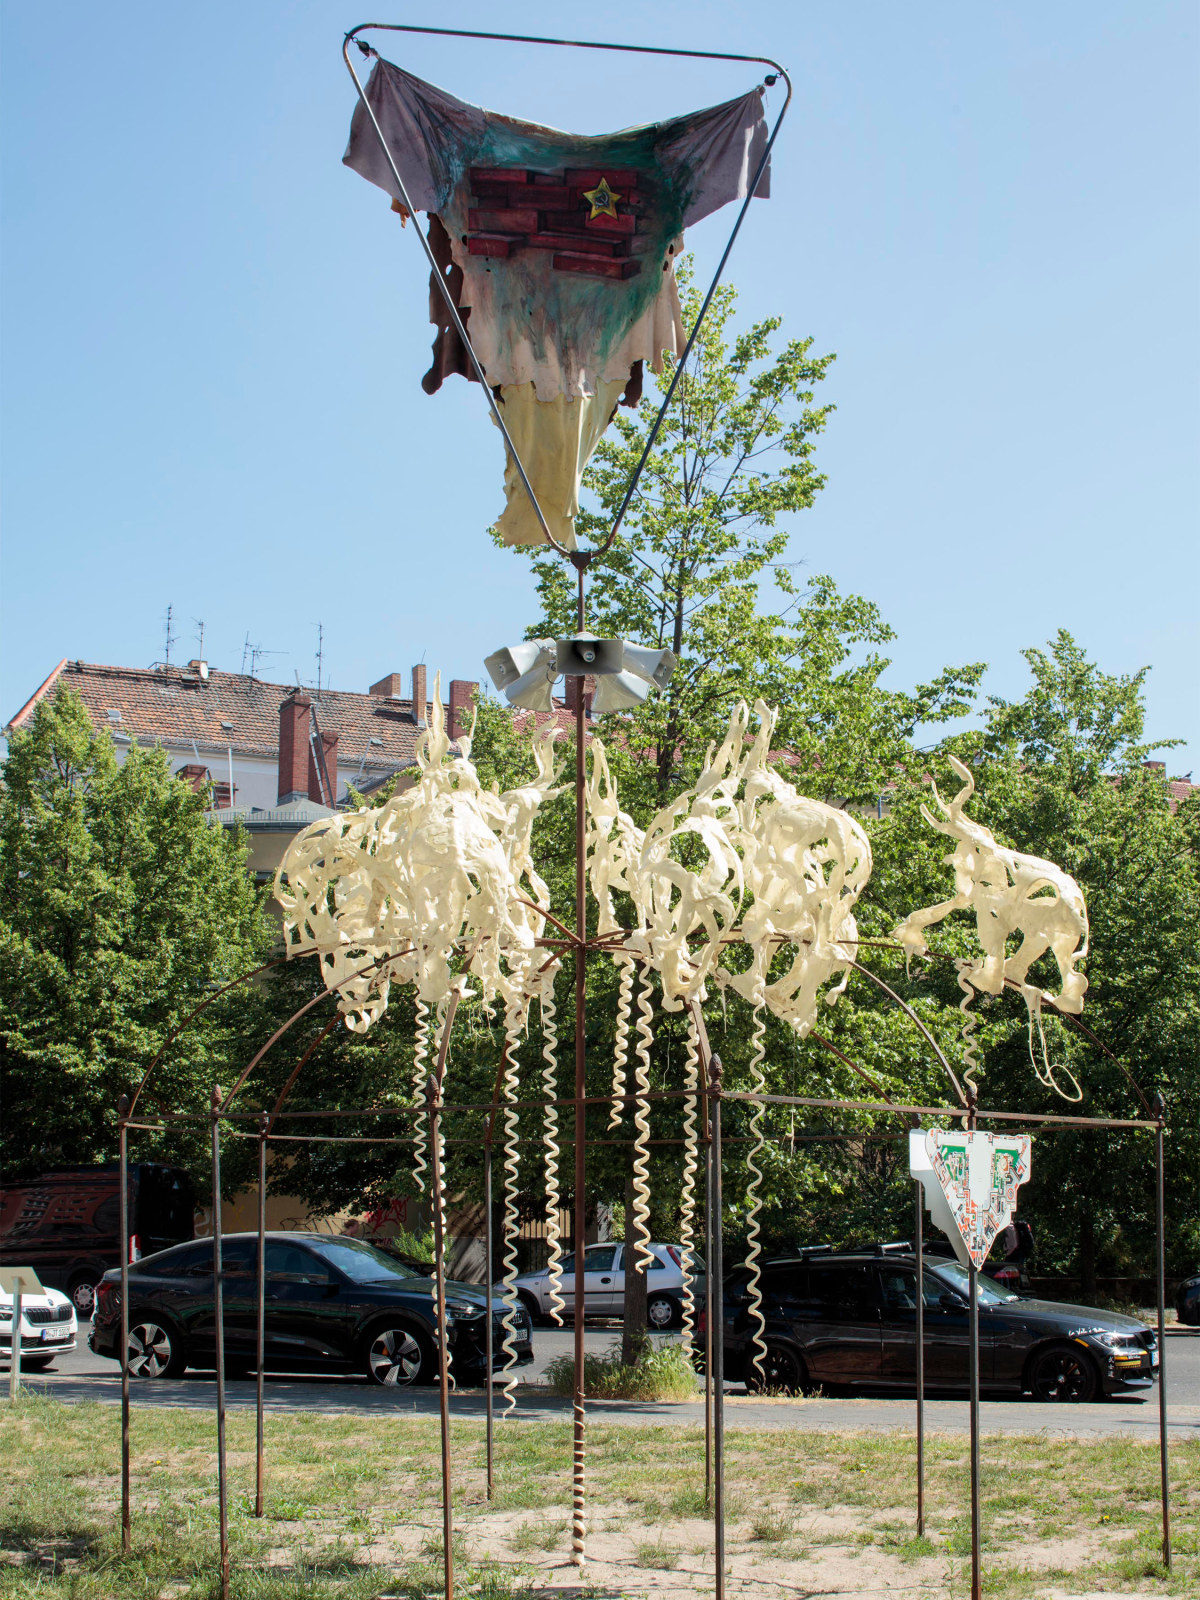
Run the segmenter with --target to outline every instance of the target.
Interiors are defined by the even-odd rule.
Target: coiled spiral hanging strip
[[[684,1085],[688,1093],[685,1100],[684,1149],[680,1218],[682,1293],[682,1323],[681,1336],[685,1350],[689,1348],[694,1325],[695,1301],[693,1291],[694,1276],[692,1239],[695,1204],[695,1181],[698,1168],[697,1095],[699,1084],[699,1042],[695,1016],[688,1009]]]
[[[519,1231],[518,1191],[519,1153],[517,1142],[519,1115],[516,1106],[518,1095],[517,1053],[521,1016],[520,1004],[511,1002],[506,1006],[505,1019],[504,1137],[503,1142],[503,1286],[502,1299],[504,1304],[502,1348],[506,1358],[500,1385],[504,1393],[506,1416],[515,1411],[516,1318],[519,1302],[515,1286],[517,1271],[517,1242]]]
[[[620,971],[617,1002],[612,1083],[613,1100],[608,1126],[610,1131],[620,1127],[625,1109],[623,1099],[626,1087],[625,1069],[628,1055],[630,1016],[634,977],[634,963],[627,958],[616,957]]]
[[[541,1021],[544,1042],[542,1054],[544,1063],[542,1079],[546,1102],[544,1116],[545,1176],[549,1254],[548,1265],[548,1294],[551,1318],[558,1326],[562,1326],[565,1303],[562,1294],[561,1208],[558,1169],[560,1150],[558,1142],[558,1109],[553,1103],[557,1095],[557,1048],[558,1040],[554,991],[554,969],[546,974],[539,997]]]
[[[976,992],[967,975],[973,965],[969,960],[964,958],[954,961],[958,984],[964,996],[958,1007],[964,1019],[961,1032],[964,1064],[963,1080],[968,1088],[972,1102],[977,1098],[978,1090],[976,1076],[981,1066],[978,1055],[978,1048],[974,1036],[979,1024],[979,1019],[970,1009],[973,1003]]]
[[[428,1007],[418,993],[415,1002],[415,1030],[413,1066],[413,1089],[417,1112],[413,1119],[413,1177],[418,1193],[424,1193],[426,1188],[425,1175],[428,1168],[428,1121],[426,1107],[427,1065],[429,1040],[429,1012]]]
[[[759,1191],[762,1175],[758,1162],[765,1144],[762,1132],[763,1104],[755,1101],[751,1124],[753,1143],[747,1158],[747,1166],[752,1176],[746,1190],[747,1210],[747,1251],[745,1263],[749,1273],[746,1290],[749,1313],[756,1326],[750,1341],[758,1353],[752,1359],[753,1365],[758,1368],[761,1381],[766,1379],[767,1348],[765,1342],[765,1319],[762,1308],[761,1273],[758,1260],[761,1250],[758,1217],[761,1206]],[[752,1094],[761,1095],[766,1087],[762,1065],[765,1055],[766,1026],[762,1002],[755,1006],[750,1067]]]
[[[632,1180],[633,1196],[633,1236],[636,1242],[637,1270],[647,1271],[655,1258],[647,1243],[649,1216],[649,1142],[650,1128],[647,1096],[650,1086],[650,1054],[653,1041],[652,1022],[653,1015],[652,992],[648,973],[643,973],[637,999],[639,1013],[636,1025],[634,1126],[636,1131]]]

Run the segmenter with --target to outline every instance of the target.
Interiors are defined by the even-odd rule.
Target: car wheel
[[[171,1328],[157,1318],[143,1317],[132,1321],[129,1331],[128,1352],[128,1369],[131,1377],[172,1378],[181,1376],[186,1367],[186,1353],[179,1335]]]
[[[807,1375],[802,1358],[788,1346],[768,1342],[765,1361],[754,1362],[755,1347],[749,1345],[745,1351],[746,1387],[750,1393],[774,1392],[801,1393],[807,1385]]]
[[[406,1387],[434,1382],[437,1375],[438,1362],[435,1347],[430,1337],[417,1328],[404,1324],[388,1323],[376,1328],[367,1337],[364,1367],[367,1378],[378,1385]]]
[[[1094,1363],[1084,1350],[1065,1345],[1055,1345],[1045,1349],[1035,1355],[1028,1370],[1028,1386],[1034,1399],[1042,1402],[1059,1401],[1085,1404],[1095,1399],[1099,1388],[1098,1374]]]
[[[80,1321],[90,1320],[94,1313],[96,1301],[96,1286],[99,1278],[93,1275],[72,1280],[68,1292],[74,1306],[77,1317]]]
[[[649,1296],[646,1312],[648,1327],[654,1331],[664,1331],[674,1326],[681,1321],[681,1313],[679,1305],[670,1295],[660,1293]]]
[[[42,1372],[47,1370],[53,1363],[56,1357],[52,1356],[27,1357],[22,1353],[21,1365],[23,1370],[34,1372]]]

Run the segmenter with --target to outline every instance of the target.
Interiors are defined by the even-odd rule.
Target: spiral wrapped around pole
[[[608,1126],[611,1131],[621,1126],[624,1110],[623,1096],[626,1088],[626,1066],[628,1055],[630,1018],[634,976],[634,963],[627,958],[617,958],[619,981],[617,1001],[612,1082],[613,1099]]]
[[[418,1193],[426,1192],[425,1174],[428,1168],[428,1118],[425,1098],[430,1025],[428,1007],[418,993],[415,1002],[415,1031],[413,1065],[413,1092],[417,1109],[413,1119],[413,1178]]]
[[[693,1290],[694,1277],[692,1244],[698,1145],[697,1120],[699,1076],[699,1039],[694,1014],[688,1009],[684,1085],[688,1092],[684,1104],[684,1149],[680,1217],[681,1268],[682,1282],[682,1324],[681,1335],[685,1348],[689,1348],[694,1328],[695,1300]]]
[[[967,1086],[972,1100],[977,1099],[978,1091],[976,1076],[981,1066],[978,1055],[978,1047],[974,1036],[978,1027],[979,1017],[971,1011],[976,991],[968,977],[972,964],[969,960],[959,959],[954,962],[958,985],[963,995],[959,1008],[963,1021],[961,1033],[964,1063],[963,1081]]]
[[[548,1295],[551,1319],[562,1327],[565,1304],[562,1294],[561,1205],[558,1171],[560,1148],[558,1141],[558,1108],[553,1103],[557,1095],[557,1025],[554,995],[554,969],[546,974],[540,993],[540,1009],[543,1038],[543,1085],[546,1101],[544,1114],[545,1176],[547,1214],[548,1264]]]
[[[633,1235],[637,1257],[637,1270],[648,1271],[655,1258],[648,1245],[650,1209],[649,1166],[649,1142],[650,1130],[648,1096],[650,1085],[650,1054],[653,1041],[652,1022],[653,1012],[651,987],[648,975],[644,973],[637,999],[639,1016],[636,1023],[634,1124],[636,1129],[632,1178],[633,1198]]]
[[[761,1207],[759,1195],[762,1173],[758,1164],[765,1142],[762,1131],[764,1109],[761,1101],[756,1101],[751,1119],[752,1145],[746,1161],[751,1178],[746,1190],[747,1210],[747,1251],[745,1264],[749,1274],[746,1286],[748,1312],[755,1326],[750,1342],[756,1351],[751,1364],[758,1369],[761,1381],[765,1383],[767,1355],[759,1258],[761,1251],[758,1217]],[[766,1025],[762,1003],[755,1006],[750,1067],[752,1094],[761,1095],[765,1089],[765,1078],[762,1068],[765,1052]]]
[[[519,1304],[515,1283],[518,1268],[517,1245],[519,1233],[518,1184],[520,1158],[517,1140],[519,1124],[517,1066],[517,1051],[522,1010],[518,1004],[509,1003],[505,1015],[504,1133],[502,1146],[503,1174],[503,1212],[502,1235],[503,1252],[502,1299],[504,1304],[502,1349],[506,1358],[500,1383],[504,1393],[506,1417],[515,1411],[516,1361],[516,1320]]]

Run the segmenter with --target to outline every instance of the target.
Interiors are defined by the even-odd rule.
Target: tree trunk
[[[631,1151],[625,1186],[625,1239],[623,1255],[624,1277],[624,1303],[622,1333],[622,1363],[631,1366],[639,1359],[647,1340],[647,1281],[645,1269],[635,1270],[635,1256],[634,1199]]]
[[[1085,1207],[1080,1215],[1079,1238],[1079,1265],[1081,1284],[1081,1298],[1090,1303],[1096,1292],[1096,1244],[1094,1214],[1090,1208]]]

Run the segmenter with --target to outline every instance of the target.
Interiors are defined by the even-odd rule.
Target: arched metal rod
[[[264,1132],[264,1137],[269,1137],[283,1105],[306,1064],[319,1046],[342,1019],[338,1012],[326,1025],[317,1037],[308,1047],[295,1066],[284,1085],[269,1115]]]
[[[1138,1081],[1123,1061],[1088,1027],[1077,1016],[1058,1007],[1053,996],[1043,995],[1043,1000],[1049,1003],[1056,1015],[1072,1025],[1092,1043],[1100,1052],[1117,1065],[1134,1091],[1148,1117],[1155,1117],[1154,1109]],[[909,954],[903,946],[894,941],[876,940],[859,940],[860,946],[867,944],[877,948],[889,949],[905,955]],[[924,953],[926,958],[952,962],[957,959],[948,953],[927,948]],[[1012,979],[1005,978],[1004,985],[1020,992],[1022,986]]]
[[[941,1048],[928,1028],[910,1006],[884,981],[859,962],[850,959],[849,965],[873,982],[897,1004],[914,1023],[930,1045],[954,1088],[964,1109],[968,1109],[971,1104]]]
[[[272,1047],[298,1020],[322,1001],[336,993],[347,984],[410,953],[407,949],[397,953],[380,957],[363,968],[349,975],[338,983],[323,989],[291,1015],[258,1051],[239,1076],[221,1104],[221,1110],[226,1112],[254,1069]]]
[[[210,995],[172,1030],[147,1068],[130,1101],[129,1111],[131,1116],[141,1094],[170,1046],[191,1024],[209,1006],[226,993],[262,973],[286,962],[290,958],[286,955],[262,965],[227,984]]]
[[[829,1041],[814,1031],[810,1031],[807,1037],[812,1039],[836,1056],[839,1060],[851,1070],[887,1103],[891,1104],[891,1096],[862,1068],[847,1055]]]
[[[749,208],[766,168],[794,91],[787,70],[770,58],[750,55],[500,33],[391,24],[369,23],[356,26],[345,35],[342,54],[360,99],[373,126],[404,205],[414,220],[414,230],[431,267],[431,282],[436,282],[453,324],[464,345],[531,504],[551,547],[570,561],[578,555],[581,585],[583,567],[612,546],[646,465]],[[786,95],[695,322],[677,362],[669,384],[610,531],[603,543],[590,551],[573,553],[555,539],[504,421],[491,386],[427,240],[416,221],[416,213],[391,152],[349,55],[351,43],[367,56],[379,54],[357,36],[364,31],[384,31],[546,45],[573,48],[713,60],[735,61],[765,65],[785,81]]]

